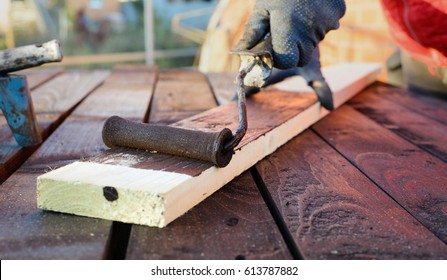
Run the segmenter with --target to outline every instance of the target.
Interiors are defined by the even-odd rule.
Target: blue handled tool
[[[31,96],[27,84],[26,77],[23,75],[8,74],[11,72],[32,67],[51,62],[57,62],[62,60],[62,54],[58,40],[54,40],[41,45],[32,45],[9,49],[0,51],[0,108],[18,144],[24,147],[34,146],[42,142],[41,136],[34,111]]]

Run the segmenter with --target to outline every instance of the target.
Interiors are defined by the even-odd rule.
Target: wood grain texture
[[[354,166],[310,130],[308,130],[256,165],[266,186],[295,241],[306,259],[442,259],[447,257],[447,246],[384,193]]]
[[[285,123],[292,118],[300,114],[310,107],[317,104],[317,98],[312,94],[301,94],[298,92],[288,92],[271,89],[256,94],[246,100],[247,114],[249,125],[246,134],[236,149],[239,149],[256,139],[264,135],[278,126]],[[217,107],[187,119],[177,122],[172,126],[194,129],[198,129],[204,131],[218,131],[226,127],[234,131],[238,125],[238,111],[236,102],[232,102],[225,105]],[[321,111],[316,110],[317,117]]]
[[[25,75],[27,78],[28,86],[31,91],[42,85],[52,79],[58,75],[62,74],[64,71],[63,69],[53,68],[41,68],[39,69],[30,69],[24,70],[17,72],[16,73],[20,75]]]
[[[316,102],[316,98],[309,95],[298,96],[297,94],[275,92],[258,93],[254,98],[247,102],[248,107],[250,128],[230,164],[225,168],[217,168],[209,164],[201,166],[205,167],[194,171],[196,176],[187,175],[183,171],[197,161],[183,158],[173,159],[174,172],[168,172],[172,167],[166,166],[166,162],[157,162],[150,152],[140,158],[117,156],[109,157],[100,164],[89,159],[88,162],[78,162],[53,171],[40,177],[37,184],[38,206],[42,208],[76,214],[138,224],[162,227],[204,199],[255,163],[262,154],[275,150],[282,138],[276,139],[273,134],[265,135],[279,125],[300,114]],[[235,115],[227,112],[237,112],[237,106],[233,103],[204,112],[174,125],[204,130],[220,129],[224,125],[236,125]],[[111,203],[102,195],[102,189],[106,186],[112,186],[118,191],[120,199]],[[302,118],[290,125],[301,130],[305,128],[296,125],[305,123]],[[82,188],[71,188],[72,181],[76,184],[82,182]],[[251,145],[248,149],[241,149],[255,142],[251,140],[259,140],[255,146]],[[146,166],[151,163],[150,169],[140,169],[135,166]],[[313,115],[319,119],[320,113],[317,107]],[[71,197],[83,197],[72,204]],[[289,133],[291,127],[285,126],[282,130]],[[272,95],[276,96],[274,104],[271,100]],[[286,133],[284,137],[294,137]]]
[[[209,85],[204,74],[196,71],[182,70],[167,70],[169,71],[160,72],[158,81],[156,87],[150,114],[149,118],[150,122],[162,124],[168,124],[176,121],[212,108],[217,106]]]
[[[447,110],[447,100],[434,96],[423,94],[414,93],[401,88],[390,86],[383,83],[377,82],[377,89],[374,93],[382,98],[390,101],[405,107],[408,109],[430,118],[434,120],[442,123],[447,125],[447,116],[445,113]]]
[[[101,137],[102,126],[106,118],[101,111],[101,107],[97,107],[99,98],[104,98],[107,104],[107,113],[123,113],[123,104],[122,91],[126,92],[127,99],[125,104],[135,106],[125,112],[126,116],[142,120],[148,108],[156,75],[156,68],[146,72],[149,77],[145,88],[141,82],[136,83],[133,91],[129,91],[133,86],[131,82],[117,82],[121,77],[114,72],[111,76],[117,85],[112,88],[108,81],[96,90],[83,101],[79,106],[27,161],[0,187],[0,203],[2,215],[0,215],[0,258],[5,259],[16,258],[47,259],[100,259],[105,257],[107,244],[111,227],[111,221],[84,218],[68,215],[47,212],[36,208],[36,195],[35,186],[37,177],[55,168],[72,162],[82,157],[98,153],[106,149]],[[140,72],[136,71],[137,77]]]
[[[102,87],[98,90],[89,98],[89,102],[73,112],[72,116],[83,116],[108,117],[114,115],[118,115],[125,118],[137,121],[143,121],[145,115],[148,110],[154,87],[158,75],[158,71],[157,67],[144,67],[138,66],[134,68],[127,68],[124,72],[123,67],[119,67],[113,71]]]
[[[230,72],[226,72],[224,73],[207,73],[207,77],[217,101],[219,105],[223,105],[230,102],[235,95],[235,86],[234,82],[236,77],[238,73]]]
[[[91,92],[101,84],[108,74],[108,71],[95,71],[91,72],[70,72],[57,76],[43,85],[35,89],[32,93],[34,108],[43,139],[47,138],[77,104]],[[0,174],[4,174],[0,179],[0,184],[13,172],[35,151],[36,147],[27,148],[23,148],[17,144],[3,116],[0,120],[0,170]]]
[[[127,258],[132,259],[291,259],[290,254],[271,216],[258,191],[250,174],[246,172],[221,189],[192,210],[163,229],[133,225],[127,254]]]
[[[246,136],[235,152],[232,162],[225,168],[210,167],[206,169],[197,170],[198,176],[192,176],[177,172],[168,172],[164,163],[158,163],[158,169],[136,169],[134,159],[129,162],[123,157],[111,158],[102,163],[87,161],[74,163],[39,177],[37,185],[39,207],[52,210],[139,224],[163,227],[209,196],[230,181],[324,116],[329,112],[321,108],[314,94],[303,94],[274,90],[257,93],[247,103],[249,128]],[[191,129],[216,130],[222,127],[236,125],[236,103],[231,103],[202,113],[173,125]],[[335,104],[342,104],[373,80],[377,73],[377,67],[353,67],[350,72],[348,67],[344,66],[345,80],[340,84],[334,86],[338,91],[334,92]],[[103,196],[102,189],[106,186],[114,186],[121,199],[107,202],[107,197]],[[182,169],[190,164],[189,160],[180,157],[174,165]],[[137,159],[137,165],[140,161],[154,162],[151,153],[147,153],[145,157]],[[102,176],[109,173],[110,177]],[[71,187],[74,182],[76,188]]]
[[[350,105],[378,123],[389,129],[408,141],[438,157],[447,163],[447,125],[426,116],[418,113],[412,110],[383,97],[386,93],[378,93],[385,89],[389,92],[396,88],[390,86],[386,89],[384,85],[376,84],[368,89],[362,94],[351,100]],[[442,116],[447,116],[447,111],[444,111],[442,115],[439,111],[436,115],[442,118]]]
[[[159,229],[134,225],[131,232],[127,254],[127,259],[254,259],[287,259],[291,257],[278,230],[251,177],[248,173],[244,173],[193,209],[164,229]],[[161,154],[152,154],[153,161],[145,161],[145,152],[131,149],[112,149],[97,157],[97,162],[106,162],[121,157],[127,162],[134,161],[135,167],[147,169],[154,169],[153,164],[162,162],[165,167],[164,171],[180,172],[188,175],[195,176],[199,175],[198,170],[207,170],[212,164],[201,161],[191,161],[187,164],[182,166],[178,165],[177,158]],[[190,103],[187,107],[190,109],[183,113],[188,114],[196,110],[191,109],[195,104],[195,100],[185,100]],[[215,107],[215,101],[207,98],[210,102],[209,107]],[[167,94],[167,92],[156,92],[155,95]],[[215,94],[216,89],[213,84],[212,88]],[[156,120],[156,112],[152,115]]]
[[[312,127],[326,140],[333,146],[401,205],[419,221],[443,241],[447,243],[447,191],[447,164],[410,143],[365,116],[351,107],[344,106]]]
[[[33,103],[38,116],[40,123],[45,123],[45,117],[51,116],[51,114],[57,114],[66,113],[68,109],[73,107],[73,104],[77,104],[92,91],[102,84],[105,79],[109,74],[109,71],[103,70],[97,70],[95,71],[78,71],[68,72],[51,80],[37,90],[33,92]]]

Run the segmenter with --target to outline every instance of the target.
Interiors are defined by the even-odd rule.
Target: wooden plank
[[[100,85],[108,74],[108,71],[95,71],[93,72],[70,72],[60,75],[46,83],[32,92],[33,102],[37,120],[42,134],[42,138],[46,139],[63,120],[72,109],[84,98],[91,92]],[[0,118],[0,184],[13,172],[35,151],[36,147],[27,148],[23,148],[17,144],[4,118]]]
[[[445,113],[447,110],[447,100],[437,97],[424,94],[413,93],[401,88],[394,87],[387,85],[383,83],[377,82],[377,89],[374,93],[381,97],[402,106],[404,106],[408,109],[447,125],[447,116]]]
[[[260,162],[256,166],[288,229],[304,255],[308,259],[442,259],[447,257],[447,246],[378,188],[354,166],[310,130],[308,130],[282,147],[276,152]]]
[[[134,225],[132,228],[126,258],[131,259],[290,259],[291,257],[279,231],[251,177],[247,172],[242,175],[214,194],[163,230],[155,228]],[[177,117],[192,114],[197,110],[201,110],[200,106],[194,110],[195,100],[191,99],[183,102],[189,102],[186,111],[177,113],[170,121],[178,121]],[[215,100],[208,98],[211,93],[207,89],[202,91],[195,91],[195,99],[210,100],[209,107],[215,107]],[[159,91],[153,94],[159,96],[169,92]],[[155,112],[152,119],[157,119]],[[167,114],[168,110],[162,113]]]
[[[234,81],[237,73],[229,72],[224,73],[208,73],[207,76],[217,100],[220,105],[230,103],[235,95]],[[275,88],[279,90],[294,92],[299,91],[303,93],[315,94],[313,90],[301,76],[296,75],[287,78],[280,83],[271,85],[270,88]],[[323,75],[329,79],[328,84],[342,86],[344,84],[339,82],[343,80],[342,76],[343,71],[339,71],[342,66],[338,65],[337,67],[326,67],[322,69]],[[340,91],[336,87],[335,91]]]
[[[238,73],[228,72],[224,73],[208,73],[207,76],[214,94],[219,105],[224,105],[231,101],[235,94],[235,89],[234,82],[236,77]]]
[[[175,120],[183,119],[187,117],[215,107],[216,103],[213,97],[211,90],[204,74],[196,71],[180,70],[168,70],[160,73],[155,92],[157,93],[154,97],[149,118],[151,122],[162,124],[167,124],[171,123]],[[200,97],[198,99],[197,92]],[[207,93],[205,95],[201,93]]]
[[[226,168],[217,168],[209,163],[149,153],[136,155],[114,153],[74,163],[39,177],[37,187],[39,207],[46,209],[145,225],[162,227],[180,216],[267,155],[327,114],[327,110],[321,109],[314,94],[302,94],[273,90],[259,93],[247,100],[249,128],[246,136],[235,152],[233,159]],[[337,71],[343,71],[345,79],[339,84],[332,85],[335,94],[334,98],[336,106],[343,103],[375,79],[378,68],[374,65],[346,65]],[[236,104],[232,103],[210,110],[186,120],[176,123],[175,126],[203,130],[217,130],[225,126],[233,128],[237,125]],[[118,200],[114,195],[112,201],[108,201],[106,186],[119,193]],[[72,200],[72,195],[79,196],[79,200]]]
[[[322,136],[322,137],[355,165],[419,221],[443,241],[447,243],[447,214],[445,210],[447,206],[447,171],[447,164],[439,159],[427,153],[371,120],[351,107],[344,106],[312,127]]]
[[[17,74],[24,75],[27,77],[28,86],[31,91],[33,90],[52,79],[58,75],[62,74],[64,71],[63,69],[53,68],[41,68],[37,69],[34,69],[24,70],[17,72]]]
[[[246,172],[187,213],[164,229],[139,226],[133,226],[127,254],[127,258],[132,259],[291,259],[290,254],[280,234],[249,173]]]
[[[382,97],[384,94],[377,93],[386,88],[383,85],[377,84],[368,89],[362,94],[353,99],[349,104],[365,115],[419,147],[447,162],[447,125],[434,120],[424,115],[422,115],[412,110]],[[444,112],[438,116],[447,116],[447,111]],[[389,86],[392,90],[397,88]],[[387,92],[392,91],[388,89]]]
[[[85,99],[82,103],[27,161],[24,165],[7,180],[0,189],[0,204],[2,215],[0,215],[0,259],[99,259],[107,256],[106,249],[111,229],[111,222],[107,221],[47,212],[35,208],[36,198],[35,183],[38,176],[55,168],[72,162],[86,156],[98,153],[106,148],[101,139],[101,130],[106,117],[98,100],[103,100],[108,114],[121,114],[134,119],[144,117],[148,107],[156,74],[155,70],[148,69],[142,73],[137,69],[136,75],[144,74],[148,76],[146,87],[141,83],[132,84],[127,78],[127,74],[120,78],[119,74],[113,73],[104,84]],[[126,92],[126,100],[123,100],[122,92]],[[122,110],[124,105],[133,107]],[[118,81],[122,78],[128,82]]]

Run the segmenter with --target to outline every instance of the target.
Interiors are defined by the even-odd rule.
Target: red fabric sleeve
[[[426,63],[431,66],[442,67],[447,67],[447,0],[382,0],[382,5],[384,9],[385,15],[390,25],[392,35],[402,49],[406,51],[409,55]]]

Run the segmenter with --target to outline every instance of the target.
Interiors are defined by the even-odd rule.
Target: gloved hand
[[[277,83],[289,77],[293,76],[298,75],[304,78],[309,86],[313,88],[317,95],[318,99],[323,107],[329,110],[334,110],[333,96],[332,92],[330,88],[322,74],[321,70],[320,57],[319,49],[317,47],[312,53],[310,62],[306,65],[302,67],[296,67],[284,70],[281,70],[273,68],[272,74],[266,82],[265,86]],[[248,88],[247,92],[247,96],[258,92],[260,88]],[[233,98],[233,100],[237,100],[237,93]]]
[[[304,66],[310,61],[313,51],[317,45],[324,37],[326,33],[339,27],[339,19],[344,15],[346,8],[344,0],[257,0],[253,13],[245,27],[244,35],[237,45],[237,49],[251,49],[259,43],[270,33],[272,40],[274,67],[281,69],[287,69],[299,66]]]

